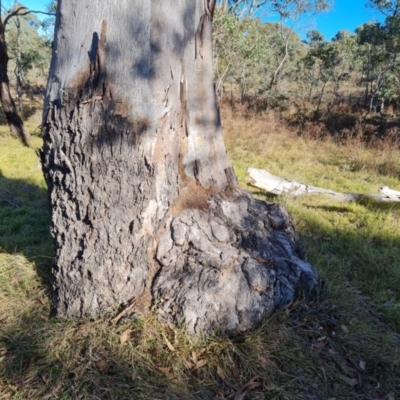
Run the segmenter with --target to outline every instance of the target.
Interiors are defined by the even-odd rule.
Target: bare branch
[[[42,14],[50,16],[55,16],[55,14],[50,12],[39,11],[33,10],[28,10],[28,8],[24,6],[22,6],[20,7],[14,11],[10,12],[7,16],[4,21],[4,26],[6,26],[10,19],[17,16],[24,16],[32,13],[37,14]],[[22,11],[22,10],[26,10],[27,11]]]

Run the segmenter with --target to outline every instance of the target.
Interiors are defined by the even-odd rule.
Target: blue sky
[[[335,4],[330,12],[324,13],[314,18],[314,21],[307,25],[307,30],[313,29],[317,29],[329,40],[340,30],[346,29],[352,32],[360,25],[365,22],[378,19],[378,18],[382,19],[376,11],[365,7],[366,0],[335,0]],[[49,0],[18,0],[28,7],[35,10],[45,10],[45,7]],[[300,36],[304,36],[306,32],[299,32]],[[7,0],[3,0],[4,5],[7,5]],[[8,0],[9,4],[13,2],[13,0]]]
[[[352,32],[360,25],[368,21],[375,20],[382,20],[382,16],[376,10],[365,7],[366,0],[335,0],[335,4],[330,12],[324,13],[316,17],[316,29],[323,33],[326,39],[331,40],[339,30],[343,30],[346,29]]]

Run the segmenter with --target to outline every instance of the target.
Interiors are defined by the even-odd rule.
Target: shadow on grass
[[[130,343],[123,348],[120,343],[121,328],[111,326],[107,321],[99,319],[74,321],[60,320],[50,317],[52,298],[51,288],[53,251],[50,233],[50,212],[47,190],[24,180],[5,178],[0,169],[0,300],[4,304],[0,304],[0,398],[27,398],[31,399],[48,398],[64,399],[75,398],[127,399],[138,398],[154,399],[213,398],[209,390],[200,388],[197,397],[192,395],[170,380],[155,365],[148,354],[132,354]]]
[[[38,104],[32,103],[28,103],[23,106],[23,110],[20,114],[21,118],[23,118],[24,122],[34,115],[42,110],[42,106],[39,102]],[[5,115],[3,110],[1,108],[0,111],[0,125],[8,125],[8,123]]]
[[[0,350],[3,345],[3,360],[0,366],[0,394],[21,398],[38,399],[42,398],[57,399],[171,399],[212,398],[205,388],[205,396],[193,397],[177,384],[172,382],[147,359],[140,360],[131,345],[123,350],[119,343],[119,336],[110,331],[108,324],[90,321],[73,322],[67,321],[47,322],[40,319],[40,315],[34,313],[20,319],[16,325],[0,331]]]
[[[33,263],[42,282],[47,288],[49,294],[51,290],[51,268],[53,256],[53,250],[50,232],[50,213],[47,190],[39,187],[24,180],[10,179],[4,177],[0,169],[0,253],[21,254],[29,261]]]
[[[364,211],[343,207],[317,206],[307,206],[312,211],[302,211],[302,215],[298,216],[300,223],[299,231],[308,257],[320,273],[332,286],[340,282],[369,297],[375,304],[382,315],[383,320],[396,332],[400,334],[400,235],[396,224],[391,224],[391,220],[399,217],[397,208],[392,208],[381,207],[381,203],[373,203],[369,202]],[[394,211],[390,216],[388,211]]]
[[[400,219],[400,202],[378,202],[366,196],[354,203],[337,204],[332,200],[332,204],[324,204],[312,203],[312,197],[294,202],[289,198],[284,199],[285,203],[289,204],[295,217],[307,257],[327,282],[339,282],[346,283],[370,298],[378,308],[382,318],[388,323],[393,331],[400,333],[400,232],[395,221]],[[281,197],[253,189],[252,194],[268,202],[279,202]]]
[[[209,378],[218,370],[220,359],[208,359],[210,366],[193,371],[177,366],[174,358],[176,353],[167,349],[173,342],[173,336],[166,343],[163,331],[147,335],[138,322],[129,324],[129,339],[122,346],[120,342],[125,328],[112,326],[104,319],[73,321],[49,319],[50,301],[43,300],[43,293],[49,293],[52,251],[49,229],[49,210],[46,190],[21,180],[13,180],[3,177],[0,171],[0,242],[3,250],[11,256],[19,253],[33,264],[41,283],[35,290],[33,280],[25,282],[23,271],[16,282],[24,289],[15,298],[18,315],[12,318],[0,317],[0,395],[22,398],[130,399],[134,398],[153,399],[202,399],[221,398],[219,389],[224,388],[223,378],[213,381]],[[286,369],[284,381],[271,381],[271,371],[265,372],[262,365],[267,363],[259,357],[241,365],[239,358],[229,362],[237,369],[247,371],[245,377],[240,372],[234,385],[239,387],[240,379],[249,380],[257,370],[267,376],[266,382],[283,388],[293,385],[293,398],[377,398],[371,388],[379,386],[381,398],[396,389],[399,365],[394,363],[395,351],[378,338],[378,333],[387,332],[384,324],[380,325],[375,315],[369,319],[370,305],[366,306],[362,317],[359,305],[354,304],[352,296],[363,306],[358,290],[371,297],[387,317],[378,316],[400,331],[400,311],[392,305],[400,303],[399,235],[389,231],[338,228],[323,222],[332,213],[356,213],[350,207],[320,206],[323,217],[317,217],[318,207],[313,205],[296,212],[305,248],[310,259],[327,281],[330,293],[337,293],[341,284],[348,283],[348,310],[344,311],[343,301],[331,297],[329,301],[340,303],[334,310],[344,325],[360,331],[353,341],[347,340],[340,367],[329,351],[329,345],[338,339],[332,335],[332,328],[318,319],[307,323],[311,313],[309,309],[296,319],[296,326],[285,332],[304,329],[304,344],[294,343],[300,336],[290,337],[275,357]],[[368,365],[368,374],[363,384],[354,384],[358,375],[346,360],[356,356]],[[272,326],[249,338],[254,341],[255,350],[269,354],[273,346],[264,342],[267,332],[277,328]],[[329,372],[323,380],[317,373],[311,358],[320,356],[321,369]],[[336,380],[338,371],[344,379],[350,379],[354,387]],[[170,378],[179,367],[184,373],[175,373],[176,377],[186,376],[187,381]],[[16,272],[13,267],[8,269],[10,285]],[[307,388],[300,396],[298,389]],[[292,355],[299,353],[299,360]],[[281,324],[289,324],[286,318]],[[345,298],[347,292],[339,294]],[[340,352],[339,343],[335,351]],[[148,348],[143,345],[144,337]],[[328,362],[321,356],[328,357]]]
[[[358,204],[362,205],[369,210],[372,211],[380,210],[385,211],[400,211],[400,202],[385,201],[379,202],[375,201],[368,197],[361,197],[358,202]]]

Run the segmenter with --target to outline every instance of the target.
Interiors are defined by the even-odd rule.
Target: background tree
[[[400,1],[398,0],[367,0],[367,5],[371,7],[375,8],[385,15],[385,16],[390,18],[391,17],[396,18],[400,16]]]
[[[30,140],[30,136],[25,128],[22,120],[18,113],[14,102],[11,95],[8,73],[8,63],[9,59],[6,41],[5,30],[6,27],[11,18],[15,17],[21,10],[20,8],[9,13],[4,18],[0,13],[0,97],[2,106],[12,135],[22,141],[25,145],[29,145]],[[0,10],[1,8],[1,0],[0,2]]]
[[[300,85],[308,94],[308,99],[311,103],[313,96],[317,96],[317,105],[314,112],[314,119],[318,118],[320,110],[327,87],[330,83],[333,84],[332,99],[338,96],[339,87],[342,82],[350,78],[350,74],[354,68],[354,53],[355,41],[353,37],[344,32],[338,32],[333,41],[327,42],[323,36],[319,31],[314,30],[307,33],[308,43],[310,47],[305,57],[299,62],[299,66],[297,78]]]
[[[371,113],[376,106],[376,102],[379,97],[386,99],[383,95],[384,87],[388,88],[393,75],[398,71],[400,60],[400,38],[396,29],[390,24],[382,26],[380,23],[367,23],[356,29],[357,38],[359,45],[359,56],[362,60],[362,69],[363,77],[366,87],[365,91],[366,101],[368,101],[368,111]]]
[[[214,330],[237,331],[249,329],[267,313],[293,300],[303,291],[308,292],[316,285],[316,273],[304,259],[293,226],[284,208],[256,200],[238,188],[236,178],[225,151],[213,84],[211,25],[213,2],[200,0],[166,2],[121,0],[117,9],[112,2],[100,3],[87,0],[59,0],[56,24],[56,33],[43,122],[44,142],[42,161],[50,193],[52,212],[52,230],[56,251],[54,269],[56,310],[59,316],[93,315],[116,305],[128,307],[127,311],[144,312],[153,306],[166,321],[185,323],[191,332]]]
[[[20,112],[22,108],[22,89],[23,85],[29,85],[28,75],[29,71],[36,70],[36,74],[35,78],[39,76],[46,76],[48,68],[51,52],[48,39],[38,32],[42,25],[35,14],[30,13],[22,16],[16,15],[12,22],[8,24],[6,31],[6,37],[10,60],[11,67],[14,67],[19,107]],[[16,2],[11,10],[15,10],[23,6]]]
[[[330,5],[329,1],[325,0],[272,0],[272,12],[279,15],[279,31],[281,42],[280,48],[282,54],[271,77],[267,90],[271,92],[276,85],[282,70],[289,56],[289,46],[290,40],[294,34],[294,30],[302,17],[306,16],[309,18],[328,9]]]
[[[4,16],[0,14],[0,97],[2,106],[12,135],[20,140],[26,145],[28,145],[30,141],[30,136],[24,126],[22,119],[18,113],[14,102],[11,95],[8,73],[9,53],[7,46],[6,29],[9,23],[15,18],[19,18],[34,13],[50,14],[46,12],[28,10],[26,7],[16,4],[16,8],[7,11]],[[21,38],[16,34],[17,44],[15,47],[17,53],[16,58],[18,63],[19,55],[20,57],[21,63],[23,59],[22,54],[18,55],[18,38]],[[31,58],[34,53],[37,60],[37,50],[31,49]],[[18,34],[18,26],[21,22],[20,20],[15,27]],[[0,0],[0,9],[3,10],[2,5]],[[22,78],[20,74],[18,78]],[[21,75],[22,68],[20,72]]]
[[[254,2],[240,2],[229,3],[230,7],[217,7],[217,16],[214,24],[216,33],[214,42],[217,61],[216,66],[218,89],[220,89],[222,80],[229,82],[239,88],[242,103],[246,92],[250,92],[254,95],[262,96],[267,105],[283,94],[279,82],[295,71],[295,60],[304,50],[299,38],[295,31],[301,24],[304,18],[311,18],[315,15],[328,9],[331,2],[324,0],[286,0],[276,1],[258,2],[256,7]],[[261,22],[255,15],[260,15],[262,9],[262,15],[277,16],[280,22]]]
[[[50,44],[51,44],[53,40],[54,32],[55,16],[57,8],[57,0],[51,0],[46,6],[46,11],[48,14],[46,18],[45,17],[41,23],[41,26]]]

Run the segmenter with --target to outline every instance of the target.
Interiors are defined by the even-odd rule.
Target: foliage
[[[280,71],[280,80],[288,78],[293,71],[293,63],[298,54],[302,52],[304,46],[297,35],[287,28],[277,23],[262,23],[258,18],[250,18],[242,19],[231,13],[221,13],[218,9],[214,19],[214,50],[217,90],[222,92],[224,87],[240,91],[242,102],[246,95],[263,96],[271,95],[272,83],[275,85],[274,76],[283,58],[287,58],[286,67]]]
[[[327,41],[317,30],[312,30],[307,33],[307,40],[302,42],[295,31],[302,18],[326,10],[331,3],[324,1],[306,1],[281,0],[263,2],[259,5],[263,12],[246,13],[244,18],[242,8],[251,8],[254,2],[228,2],[229,7],[217,7],[214,21],[214,39],[216,82],[217,93],[222,97],[227,90],[239,96],[242,103],[252,98],[249,104],[256,104],[258,109],[273,107],[284,108],[286,102],[306,101],[312,104],[314,110],[310,118],[317,119],[333,104],[340,102],[344,98],[354,97],[353,103],[364,109],[362,118],[364,122],[371,118],[370,113],[379,112],[383,115],[387,108],[396,101],[400,93],[400,25],[399,4],[398,0],[370,0],[368,3],[386,15],[385,23],[367,22],[358,28],[353,35],[348,31],[339,31],[331,41]],[[279,22],[269,22],[264,17],[260,20],[259,15],[276,15]]]
[[[45,35],[49,42],[50,43],[52,42],[54,33],[55,19],[55,14],[57,10],[57,0],[52,0],[47,4],[46,9],[46,11],[51,14],[53,14],[54,15],[50,15],[42,21],[41,25]]]
[[[42,36],[40,32],[41,23],[35,14],[29,14],[18,17],[21,25],[20,31],[21,49],[21,61],[22,71],[25,78],[25,84],[29,84],[28,75],[29,71],[35,70],[35,75],[45,76],[47,73],[50,57],[50,48],[47,38]],[[10,68],[13,69],[17,60],[18,42],[18,36],[17,27],[15,21],[15,17],[8,22],[6,29],[6,36],[7,44],[10,60]],[[22,6],[18,2],[10,11],[14,10]]]
[[[368,0],[367,2],[368,6],[372,7],[377,9],[385,15],[390,17],[391,16],[398,17],[400,13],[400,1],[398,0]]]
[[[307,54],[299,61],[296,78],[307,100],[311,102],[315,95],[318,99],[315,111],[315,116],[318,114],[323,98],[327,84],[332,82],[333,86],[332,97],[337,96],[340,86],[343,81],[348,80],[355,66],[354,52],[355,48],[355,40],[354,36],[344,34],[339,32],[334,41],[330,42],[326,42],[323,36],[315,30],[307,33],[309,41],[309,48]]]

